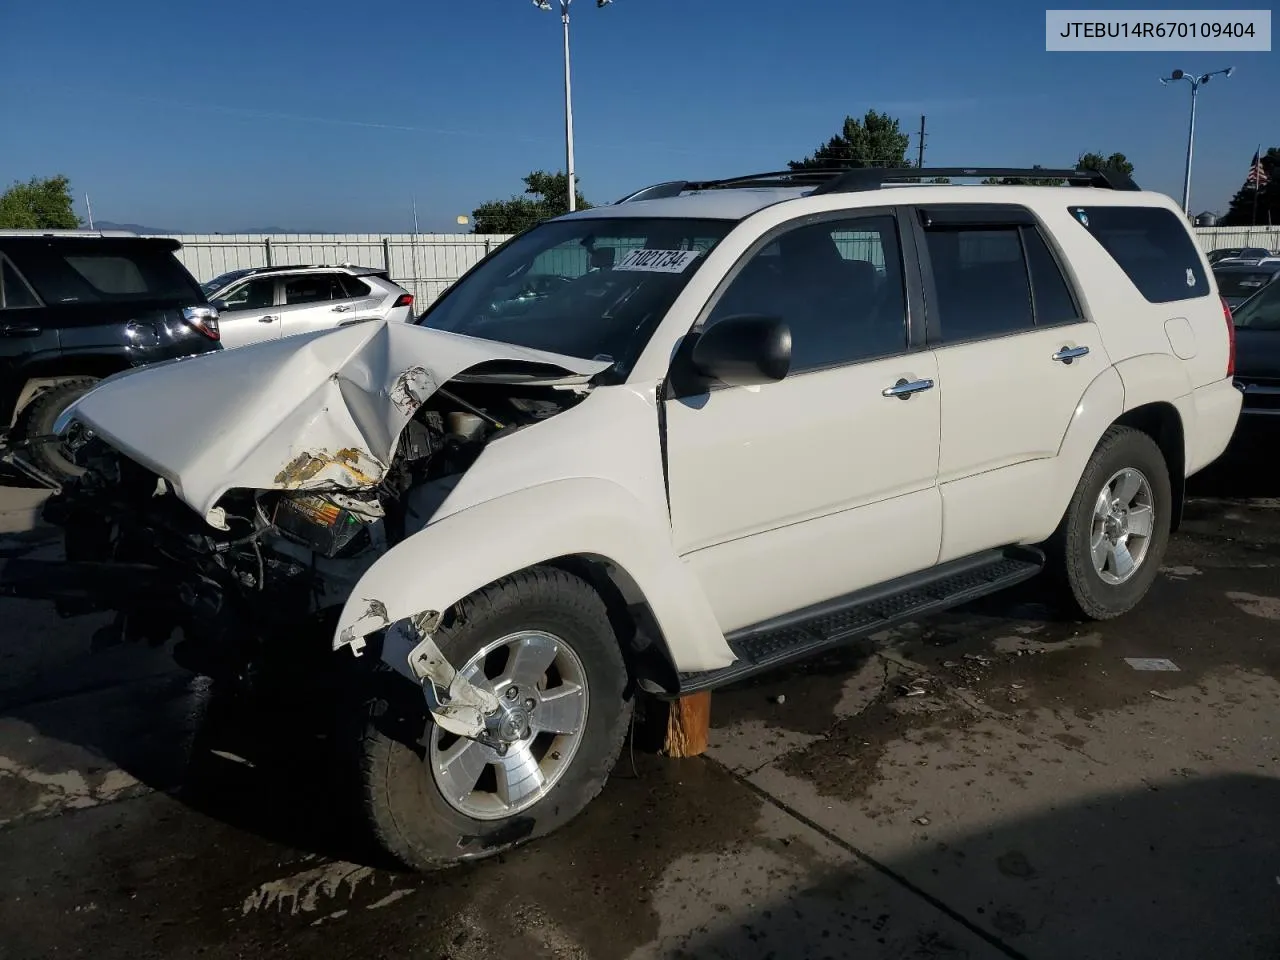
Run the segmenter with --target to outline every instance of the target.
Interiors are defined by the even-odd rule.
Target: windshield
[[[548,221],[507,243],[441,296],[418,321],[423,326],[575,357],[608,360],[625,369],[637,358],[653,331],[710,251],[735,226],[732,220],[647,219],[619,217]]]
[[[205,283],[201,284],[201,288],[206,297],[210,296],[214,293],[236,280],[252,272],[252,269],[239,269],[222,274]]]
[[[1237,327],[1253,329],[1270,330],[1280,329],[1280,283],[1271,283],[1255,296],[1252,297],[1233,311],[1233,321]]]
[[[1269,271],[1222,271],[1216,274],[1216,278],[1220,292],[1223,296],[1237,298],[1249,297],[1271,281],[1275,274]]]

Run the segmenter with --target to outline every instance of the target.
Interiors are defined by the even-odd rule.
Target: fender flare
[[[1050,512],[1055,528],[1065,514],[1085,467],[1105,432],[1126,410],[1124,383],[1115,367],[1107,367],[1087,387],[1078,404],[1075,412],[1065,431],[1055,459],[1056,467],[1052,474],[1056,482]]]
[[[571,478],[537,485],[490,499],[432,522],[382,555],[359,579],[344,605],[332,641],[335,650],[347,645],[359,653],[364,637],[417,614],[443,614],[461,600],[490,583],[528,567],[571,556],[601,560],[616,567],[636,585],[648,605],[678,671],[702,671],[729,665],[735,658],[696,579],[673,550],[665,516],[655,517],[637,498],[613,481],[595,478]]]

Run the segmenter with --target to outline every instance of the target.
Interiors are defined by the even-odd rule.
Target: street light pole
[[[1200,86],[1209,82],[1213,75],[1222,75],[1229,78],[1235,67],[1229,67],[1224,69],[1195,76],[1190,75],[1179,69],[1173,71],[1168,78],[1161,78],[1160,82],[1164,85],[1177,80],[1186,80],[1190,83],[1192,92],[1186,157],[1184,175],[1184,185],[1182,205],[1186,216],[1190,217],[1190,190],[1194,142],[1197,99]]]
[[[574,164],[574,131],[572,109],[570,54],[570,9],[572,0],[559,0],[563,31],[566,160],[566,168],[568,195],[568,210],[572,213],[576,208],[576,180]],[[551,0],[533,0],[535,6],[544,11],[552,11]],[[613,0],[597,0],[597,7],[602,8]]]

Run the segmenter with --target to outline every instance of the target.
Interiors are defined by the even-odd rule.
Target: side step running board
[[[727,667],[712,671],[679,674],[679,695],[715,688],[796,660],[800,660],[901,623],[948,609],[1031,578],[1043,569],[1046,556],[1037,549],[1019,546],[988,552],[960,559],[732,633],[727,639],[738,660]]]

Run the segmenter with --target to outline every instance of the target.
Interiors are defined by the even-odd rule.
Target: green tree
[[[542,221],[568,212],[568,176],[559,172],[535,171],[523,178],[525,190],[523,195],[517,195],[505,200],[490,201],[475,208],[472,213],[473,234],[516,234]],[[592,206],[575,188],[576,209],[586,209]]]
[[[984,184],[1046,186],[1062,186],[1065,181],[1055,178],[997,178],[989,177],[980,182]],[[1043,169],[1042,165],[1036,164],[1031,168],[1036,170]]]
[[[1123,153],[1115,152],[1108,156],[1099,153],[1087,152],[1080,155],[1076,164],[1076,169],[1115,170],[1131,177],[1134,171],[1134,166]]]
[[[880,166],[895,167],[909,166],[906,155],[910,140],[909,135],[900,130],[898,120],[874,110],[868,110],[862,120],[847,116],[839,133],[802,160],[789,162],[789,169],[794,171],[819,168]]]
[[[1272,147],[1259,159],[1268,180],[1259,190],[1249,183],[1244,183],[1232,198],[1227,212],[1219,221],[1219,226],[1243,226],[1280,224],[1280,191],[1275,180],[1280,173],[1280,148]],[[1255,196],[1256,200],[1256,221],[1255,216]]]
[[[25,183],[15,181],[0,197],[0,229],[74,229],[81,226],[81,221],[72,208],[72,198],[69,179],[64,174],[46,178],[33,177]]]

